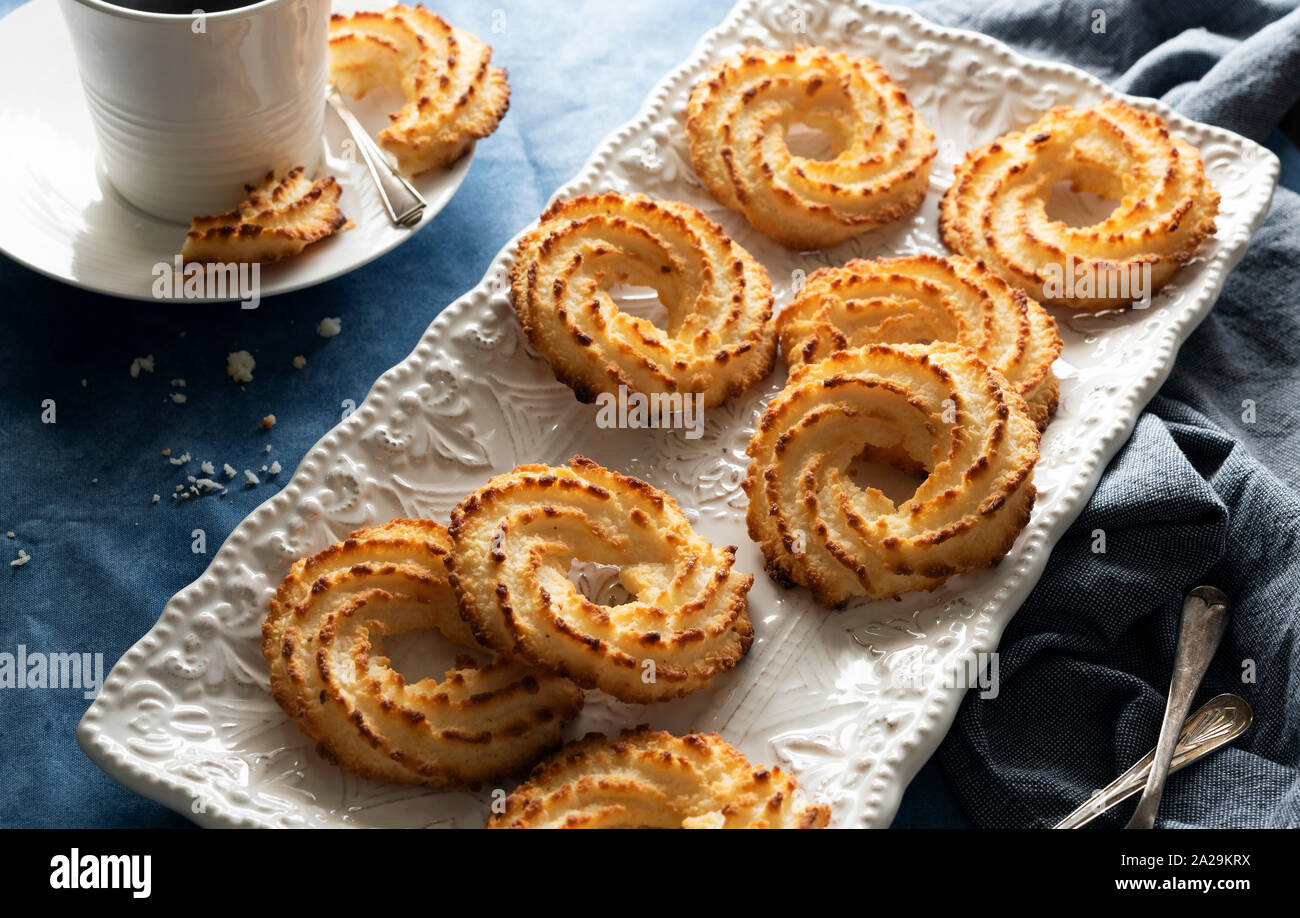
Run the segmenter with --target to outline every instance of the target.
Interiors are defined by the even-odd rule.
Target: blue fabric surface
[[[653,3],[480,4],[464,0],[436,5],[450,20],[490,39],[514,86],[511,109],[497,134],[480,144],[467,180],[447,209],[411,242],[361,270],[318,288],[269,300],[254,312],[219,306],[138,305],[84,293],[33,274],[0,256],[0,281],[7,313],[0,339],[0,530],[3,561],[27,550],[33,561],[19,569],[0,564],[0,649],[102,652],[109,666],[153,623],[168,598],[199,575],[235,524],[286,481],[299,459],[339,418],[344,400],[361,401],[373,380],[405,355],[440,308],[477,282],[492,255],[578,168],[603,136],[634,114],[654,82],[689,53],[699,35],[725,18],[728,1],[657,0]],[[1138,445],[1162,431],[1164,439],[1133,454],[1147,464],[1125,474],[1121,457],[1086,514],[1109,525],[1150,532],[1155,550],[1174,533],[1178,575],[1128,554],[1133,591],[1091,568],[1076,532],[1057,549],[1043,587],[1089,573],[1062,624],[1037,611],[1054,602],[1041,588],[1013,625],[1002,666],[1003,697],[982,717],[968,704],[942,758],[974,822],[1032,824],[1109,777],[1152,742],[1172,639],[1171,601],[1215,563],[1208,558],[1256,513],[1287,506],[1278,495],[1296,484],[1294,318],[1277,265],[1295,261],[1295,196],[1252,253],[1256,272],[1274,278],[1270,290],[1243,289],[1240,268],[1215,313],[1184,351],[1179,371],[1139,428]],[[75,746],[74,729],[87,704],[78,691],[0,691],[0,826],[186,825],[187,821],[111,782]],[[1019,655],[1010,644],[1021,631],[1041,644],[1112,610],[1091,604],[1102,597],[1133,619],[1109,618],[1105,635],[1140,629],[1121,666],[1106,668],[1105,645],[1098,650],[1098,669],[1136,673],[1117,691],[1089,701],[1089,724],[1107,741],[1059,765],[1060,743],[1015,746],[1012,762],[982,752],[985,739],[1001,752],[1010,736],[1024,742],[1024,723],[1011,710],[1042,661],[1031,644]],[[1021,46],[1031,54],[1072,60],[1092,38],[1052,27],[1067,14],[974,4],[941,8],[935,17],[1016,40],[1059,33]],[[1137,91],[1158,93],[1193,81],[1273,16],[1257,3],[1228,6],[1210,47],[1184,47],[1196,70],[1150,60]],[[1158,43],[1181,40],[1187,21],[1170,17],[1150,26],[1114,25],[1105,43],[1079,63],[1118,81]],[[255,470],[275,459],[286,469],[254,489],[233,488],[227,496],[172,503],[167,496],[202,459]],[[896,825],[964,825],[942,770],[932,762],[907,792]],[[1271,524],[1255,529],[1258,558],[1225,586],[1242,602],[1286,552]],[[1151,505],[1142,468],[1159,480],[1177,471],[1180,489],[1201,502],[1190,509]],[[1238,637],[1242,651],[1284,660],[1296,613],[1269,607],[1276,639],[1262,647]],[[243,347],[258,359],[253,382],[240,389],[225,377],[225,355]],[[1258,728],[1250,742],[1296,748],[1278,704],[1270,726]],[[1127,746],[1103,757],[1120,711],[1130,711],[1136,732]],[[1281,332],[1244,365],[1240,349],[1262,320]],[[1248,428],[1233,422],[1239,392],[1249,389],[1260,404],[1260,421]],[[1239,766],[1273,790],[1295,780],[1291,772],[1254,769],[1255,755]],[[1018,800],[1009,816],[995,819],[980,800],[989,790]],[[318,320],[341,316],[344,332],[329,341],[314,334]],[[1222,76],[1229,87],[1252,73],[1244,57]],[[187,404],[171,404],[169,379],[186,378]],[[155,373],[127,374],[134,357],[154,356]],[[1294,150],[1273,139],[1288,158],[1288,182],[1300,189]],[[1031,772],[1024,785],[1001,780],[1008,764]],[[1295,697],[1272,687],[1295,669],[1289,662],[1266,683],[1279,699]],[[159,453],[192,454],[188,470],[172,466]],[[57,424],[40,422],[44,399],[56,400]],[[1237,513],[1243,495],[1263,496],[1261,509]],[[207,553],[191,552],[195,529],[206,532]],[[506,9],[505,32],[491,32],[494,9]],[[256,430],[268,411],[279,419],[270,433]],[[1177,805],[1188,791],[1173,783],[1170,800]],[[1107,562],[1120,564],[1126,553],[1114,548]],[[301,371],[290,365],[298,353],[308,358]],[[20,4],[0,0],[0,13]]]
[[[1228,632],[1197,698],[1199,703],[1222,691],[1243,695],[1255,709],[1256,725],[1231,748],[1170,778],[1160,815],[1163,826],[1300,826],[1300,603],[1300,499],[1300,274],[1300,195],[1279,188],[1269,215],[1210,315],[1182,348],[1174,372],[1111,465],[1085,511],[1054,549],[1047,571],[1009,626],[1000,646],[1001,693],[993,700],[969,694],[939,756],[966,814],[980,827],[1050,826],[1154,746],[1168,686],[1183,592],[1204,581],[1221,587],[1236,604]],[[1075,1],[1044,9],[1009,3],[921,5],[920,11],[942,22],[972,27],[1044,56],[1082,65],[1125,91],[1162,98],[1188,115],[1264,141],[1300,97],[1300,10],[1293,4],[1261,2],[1152,4]],[[1135,803],[1103,816],[1103,825],[1122,826]],[[1097,8],[1108,14],[1105,34],[1088,34]],[[1093,532],[1106,531],[1106,553],[1092,553]],[[1288,156],[1287,177],[1294,183],[1294,157]]]

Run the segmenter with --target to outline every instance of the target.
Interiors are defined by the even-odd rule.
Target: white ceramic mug
[[[222,12],[200,13],[204,0],[194,0],[195,12],[172,15],[121,7],[99,0],[59,0],[71,34],[105,173],[119,193],[143,212],[186,224],[194,216],[226,212],[244,197],[244,184],[259,182],[267,172],[301,165],[313,170],[321,159],[330,0],[265,0]]]

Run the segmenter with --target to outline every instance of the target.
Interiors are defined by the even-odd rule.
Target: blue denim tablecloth
[[[167,599],[201,573],[218,545],[244,516],[285,482],[301,457],[382,372],[403,357],[440,308],[477,282],[491,257],[579,167],[601,138],[635,113],[649,88],[728,12],[728,2],[457,3],[436,5],[447,19],[490,38],[514,86],[511,109],[499,132],[480,145],[467,181],[443,214],[404,247],[332,284],[266,301],[255,312],[222,306],[140,305],[77,291],[0,259],[5,318],[0,336],[0,525],[0,559],[31,555],[25,567],[0,566],[0,649],[101,652],[109,666],[153,623]],[[1184,349],[1178,369],[1107,476],[1081,521],[1057,549],[1042,584],[1011,626],[1003,648],[1001,698],[966,703],[937,765],[927,765],[905,798],[897,825],[1011,824],[1042,824],[1071,807],[1153,743],[1181,591],[1200,579],[1218,580],[1241,604],[1209,691],[1233,686],[1255,703],[1260,724],[1235,751],[1171,781],[1167,814],[1196,824],[1296,821],[1296,577],[1297,395],[1297,197],[1281,192],[1273,216],[1211,317]],[[1284,106],[1284,90],[1260,77],[1259,61],[1284,59],[1277,51],[1243,53],[1239,40],[1276,18],[1281,8],[1258,3],[1180,4],[1176,13],[1142,13],[1140,4],[945,4],[935,18],[988,31],[1034,54],[1074,61],[1134,92],[1171,96],[1187,113],[1265,138]],[[0,691],[0,826],[181,826],[185,820],[113,783],[84,757],[73,736],[87,702],[78,691]],[[187,474],[160,456],[163,449],[255,470],[277,459],[286,471],[223,497],[172,503],[167,496]],[[225,355],[241,348],[257,357],[255,381],[240,390],[225,379]],[[1081,535],[1100,525],[1111,531],[1112,549],[1100,565]],[[1269,142],[1288,158],[1288,184],[1300,188],[1294,150],[1276,133]],[[1257,660],[1258,683],[1244,686],[1233,678],[1244,656]],[[314,329],[323,316],[342,317],[342,335],[324,340]],[[1106,8],[1110,27],[1103,38],[1087,29],[1091,9]],[[1259,419],[1248,426],[1239,419],[1241,399],[1256,399]],[[186,405],[171,403],[169,380],[185,378]],[[132,378],[129,366],[152,354],[156,370]],[[57,404],[57,424],[40,421],[45,399]],[[206,534],[207,554],[191,552],[196,528]],[[496,9],[505,9],[505,33],[490,31]],[[279,420],[269,433],[256,430],[267,412]]]

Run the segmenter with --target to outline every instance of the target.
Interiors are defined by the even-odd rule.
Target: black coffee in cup
[[[112,5],[127,9],[149,13],[176,15],[196,15],[198,11],[208,14],[224,12],[254,5],[261,0],[106,0]]]

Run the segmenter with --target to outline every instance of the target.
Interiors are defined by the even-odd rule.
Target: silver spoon
[[[1173,773],[1231,742],[1249,727],[1253,719],[1252,709],[1244,699],[1234,694],[1222,694],[1212,699],[1188,718],[1183,725],[1169,770]],[[1139,791],[1146,784],[1155,754],[1153,750],[1056,825],[1055,829],[1072,829],[1081,827]]]
[[[408,228],[418,224],[427,205],[427,201],[398,171],[388,160],[369,134],[346,105],[337,87],[331,83],[326,87],[326,100],[345,125],[364,160],[391,221],[399,227]]]
[[[1150,772],[1136,810],[1126,827],[1132,829],[1149,829],[1153,827],[1174,752],[1180,728],[1187,714],[1190,704],[1226,629],[1230,601],[1223,592],[1212,586],[1198,586],[1189,593],[1184,604],[1167,704]]]

